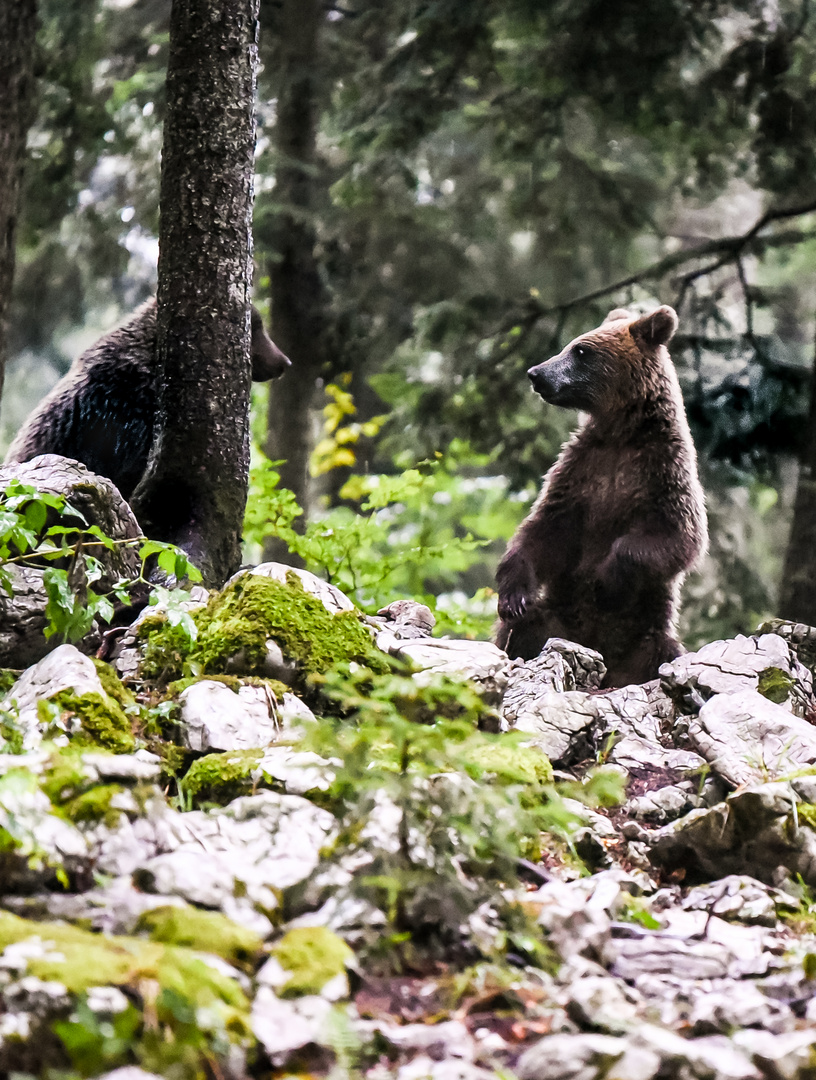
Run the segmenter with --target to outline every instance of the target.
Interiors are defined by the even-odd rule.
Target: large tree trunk
[[[132,499],[134,511],[150,535],[176,543],[187,551],[209,585],[220,585],[240,564],[240,538],[248,480],[250,357],[250,319],[249,300],[258,0],[174,0],[171,17],[160,205],[157,344],[159,383],[157,421],[148,469]]]
[[[814,371],[811,382],[809,419],[805,444],[802,451],[791,529],[781,582],[778,613],[781,618],[816,626],[816,361],[814,361]]]
[[[8,307],[14,272],[16,228],[27,131],[33,115],[33,63],[37,16],[37,0],[3,0],[0,4],[0,41],[2,45],[2,60],[0,64],[0,397],[2,393],[6,356]]]
[[[278,91],[277,116],[273,137],[277,159],[274,199],[278,208],[268,240],[274,254],[269,265],[272,335],[294,364],[286,379],[270,388],[266,452],[272,460],[282,460],[281,485],[292,490],[309,516],[309,460],[313,445],[311,417],[317,381],[325,361],[326,307],[328,302],[315,255],[316,237],[314,223],[318,186],[316,140],[320,103],[319,29],[326,15],[321,0],[284,0],[270,12],[274,79]],[[266,557],[292,561],[280,543],[271,538],[267,546]]]

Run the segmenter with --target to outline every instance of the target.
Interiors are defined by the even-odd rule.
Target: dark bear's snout
[[[529,369],[527,373],[532,385],[533,390],[549,403],[559,404],[572,385],[572,380],[568,364],[560,357],[555,357]]]

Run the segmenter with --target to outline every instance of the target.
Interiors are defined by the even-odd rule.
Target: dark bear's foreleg
[[[498,593],[498,613],[501,620],[513,622],[523,618],[532,605],[536,595],[538,584],[533,566],[521,549],[510,546],[500,562],[496,574]]]

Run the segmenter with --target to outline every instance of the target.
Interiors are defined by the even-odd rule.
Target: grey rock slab
[[[789,1008],[768,998],[752,980],[727,980],[720,986],[708,986],[693,994],[688,1020],[694,1035],[705,1035],[715,1033],[729,1034],[743,1028],[755,1028],[776,1033],[794,1030],[796,1018]]]
[[[778,1034],[745,1028],[734,1032],[733,1043],[750,1056],[752,1061],[762,1070],[763,1075],[771,1077],[775,1080],[802,1080],[812,1073],[814,1053],[816,1046],[816,1028],[811,1027],[807,1030],[794,1031]]]
[[[414,638],[429,637],[436,622],[435,617],[429,607],[416,601],[408,599],[402,599],[393,602],[378,610],[377,615],[383,618],[371,621],[378,625],[386,625],[398,638],[407,640]]]
[[[525,1051],[518,1060],[515,1071],[520,1080],[599,1080],[610,1076],[611,1067],[622,1058],[626,1049],[626,1039],[600,1034],[554,1034],[543,1038]]]
[[[225,683],[204,679],[186,688],[179,697],[182,730],[185,746],[196,752],[245,750],[267,746],[279,737],[280,729],[275,697],[266,686],[242,684],[236,692]]]
[[[158,1074],[146,1071],[137,1066],[124,1066],[102,1074],[98,1080],[163,1080]]]
[[[472,1062],[475,1055],[475,1043],[465,1024],[457,1020],[453,1020],[432,1024],[416,1023],[403,1025],[380,1020],[370,1022],[362,1022],[356,1025],[358,1031],[363,1032],[370,1036],[377,1032],[398,1049],[421,1051],[432,1059],[441,1060],[448,1058],[457,1058]]]
[[[424,673],[446,674],[454,678],[471,680],[478,686],[481,692],[489,702],[496,704],[503,698],[508,682],[508,673],[513,664],[506,654],[490,642],[443,638],[433,639],[426,637],[404,640],[396,636],[388,627],[377,633],[375,640],[378,647],[388,654],[411,663],[419,670],[415,677],[420,683]]]
[[[208,811],[195,811],[175,817],[175,837],[164,839],[165,851],[144,861],[134,870],[134,880],[139,887],[154,893],[182,896],[191,902],[225,909],[230,900],[244,895],[262,910],[273,910],[277,904],[277,892],[307,878],[318,864],[320,851],[333,832],[336,823],[330,813],[297,796],[262,791],[255,795],[236,799],[226,807]]]
[[[600,956],[610,936],[612,915],[617,912],[626,885],[615,872],[603,872],[571,882],[553,881],[525,896],[525,906],[536,913],[537,921],[547,931],[550,941],[565,961],[577,955],[593,958]]]
[[[606,666],[600,653],[577,643],[560,638],[549,638],[538,659],[554,656],[562,657],[572,672],[575,683],[575,688],[590,691],[598,690],[606,674]]]
[[[23,672],[0,702],[0,710],[17,711],[17,722],[23,731],[23,746],[25,750],[37,749],[42,739],[42,725],[38,717],[37,706],[39,701],[53,697],[57,693],[68,690],[78,695],[88,693],[105,694],[95,667],[91,659],[83,654],[73,645],[63,644]]]
[[[600,710],[593,695],[580,691],[560,693],[546,688],[540,694],[514,703],[510,712],[505,704],[503,716],[511,728],[529,735],[529,743],[544,752],[555,765],[568,764],[577,757],[586,756],[592,749],[592,730],[598,719]]]
[[[7,861],[4,867],[3,891],[9,893],[21,891],[29,892],[53,875],[53,869],[60,868],[71,872],[87,865],[90,858],[89,843],[77,827],[54,813],[49,799],[40,789],[34,777],[21,771],[19,774],[7,774],[0,789],[0,825],[13,843],[13,847],[7,854]]]
[[[158,780],[162,769],[161,757],[141,748],[133,754],[123,754],[119,755],[100,752],[82,753],[81,760],[84,767],[93,771],[99,779],[144,782]]]
[[[140,917],[145,911],[164,906],[187,906],[181,898],[147,894],[134,888],[129,877],[120,877],[101,887],[80,893],[39,893],[32,896],[16,897],[3,896],[3,907],[24,918],[39,920],[44,918],[84,924],[97,931],[116,935],[133,933]]]
[[[712,766],[721,777],[734,787],[773,780],[816,762],[816,728],[782,706],[769,701],[755,690],[749,689],[727,694],[718,694],[703,706],[697,719],[689,722],[688,735],[695,748]]]
[[[514,668],[502,708],[504,718],[510,727],[531,734],[530,742],[544,751],[556,765],[567,765],[571,762],[604,750],[607,761],[627,769],[655,767],[662,770],[697,771],[706,763],[698,754],[687,749],[675,747],[663,729],[670,728],[673,707],[656,682],[642,686],[629,686],[601,694],[576,690],[559,692],[547,680],[540,684],[529,672],[525,663],[520,674]],[[542,663],[543,656],[528,664]]]
[[[648,837],[649,857],[653,864],[672,870],[682,868],[717,879],[730,874],[744,874],[771,881],[779,866],[801,876],[806,884],[816,884],[816,832],[806,824],[798,823],[795,811],[796,797],[790,783],[775,782],[735,791],[723,802],[711,808],[692,811],[683,818],[653,831]]]
[[[661,1060],[661,1075],[699,1080],[761,1080],[762,1074],[746,1055],[729,1038],[719,1035],[690,1039],[682,1038],[671,1031],[656,1025],[642,1025],[631,1039],[633,1045],[656,1052]],[[627,1080],[623,1074],[620,1080]]]
[[[606,1033],[619,1034],[632,1027],[638,1016],[638,995],[619,981],[605,974],[578,979],[569,984],[565,1005],[568,1015],[581,1025],[602,1029]]]
[[[632,983],[642,974],[670,974],[678,979],[693,980],[722,978],[728,975],[733,956],[729,949],[719,944],[707,942],[685,942],[678,939],[649,935],[648,937],[609,941],[604,948],[604,957],[614,975]]]
[[[421,1054],[396,1070],[396,1080],[498,1080],[504,1073],[497,1073],[460,1058],[453,1058],[435,1061],[429,1055]],[[369,1072],[368,1076],[373,1077],[373,1072]]]
[[[716,882],[691,888],[681,902],[684,910],[697,910],[716,915],[723,919],[775,927],[777,904],[794,909],[797,905],[795,898],[769,886],[748,875],[726,875]]]
[[[312,1042],[325,1042],[328,1034],[327,1022],[332,1009],[332,1003],[320,995],[309,995],[294,999],[279,999],[270,987],[261,985],[258,989],[252,1004],[250,1023],[254,1035],[274,1063],[283,1063],[288,1054]]]
[[[288,794],[301,795],[313,790],[328,790],[334,780],[336,767],[342,765],[338,759],[327,760],[312,752],[299,750],[290,746],[281,745],[266,748],[262,758],[252,773],[253,778],[264,778],[268,781],[282,785]]]
[[[675,700],[682,700],[692,711],[696,711],[704,701],[716,694],[733,694],[745,690],[757,690],[759,673],[768,668],[778,668],[794,679],[804,697],[812,698],[812,675],[798,659],[787,642],[775,633],[749,637],[738,635],[733,639],[711,642],[696,652],[685,654],[660,667],[661,682],[669,695]]]
[[[670,784],[643,795],[627,799],[626,810],[630,816],[639,820],[646,820],[651,823],[660,824],[676,819],[693,809],[703,806],[703,799],[697,794],[693,784],[685,782],[678,785]]]

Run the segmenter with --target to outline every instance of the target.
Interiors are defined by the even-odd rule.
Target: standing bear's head
[[[620,308],[611,311],[601,326],[573,340],[556,356],[527,370],[533,388],[547,403],[582,410],[591,414],[605,413],[647,396],[657,385],[669,356],[664,347],[675,333],[678,323],[676,312],[670,306],[661,306],[647,316],[638,316]]]

